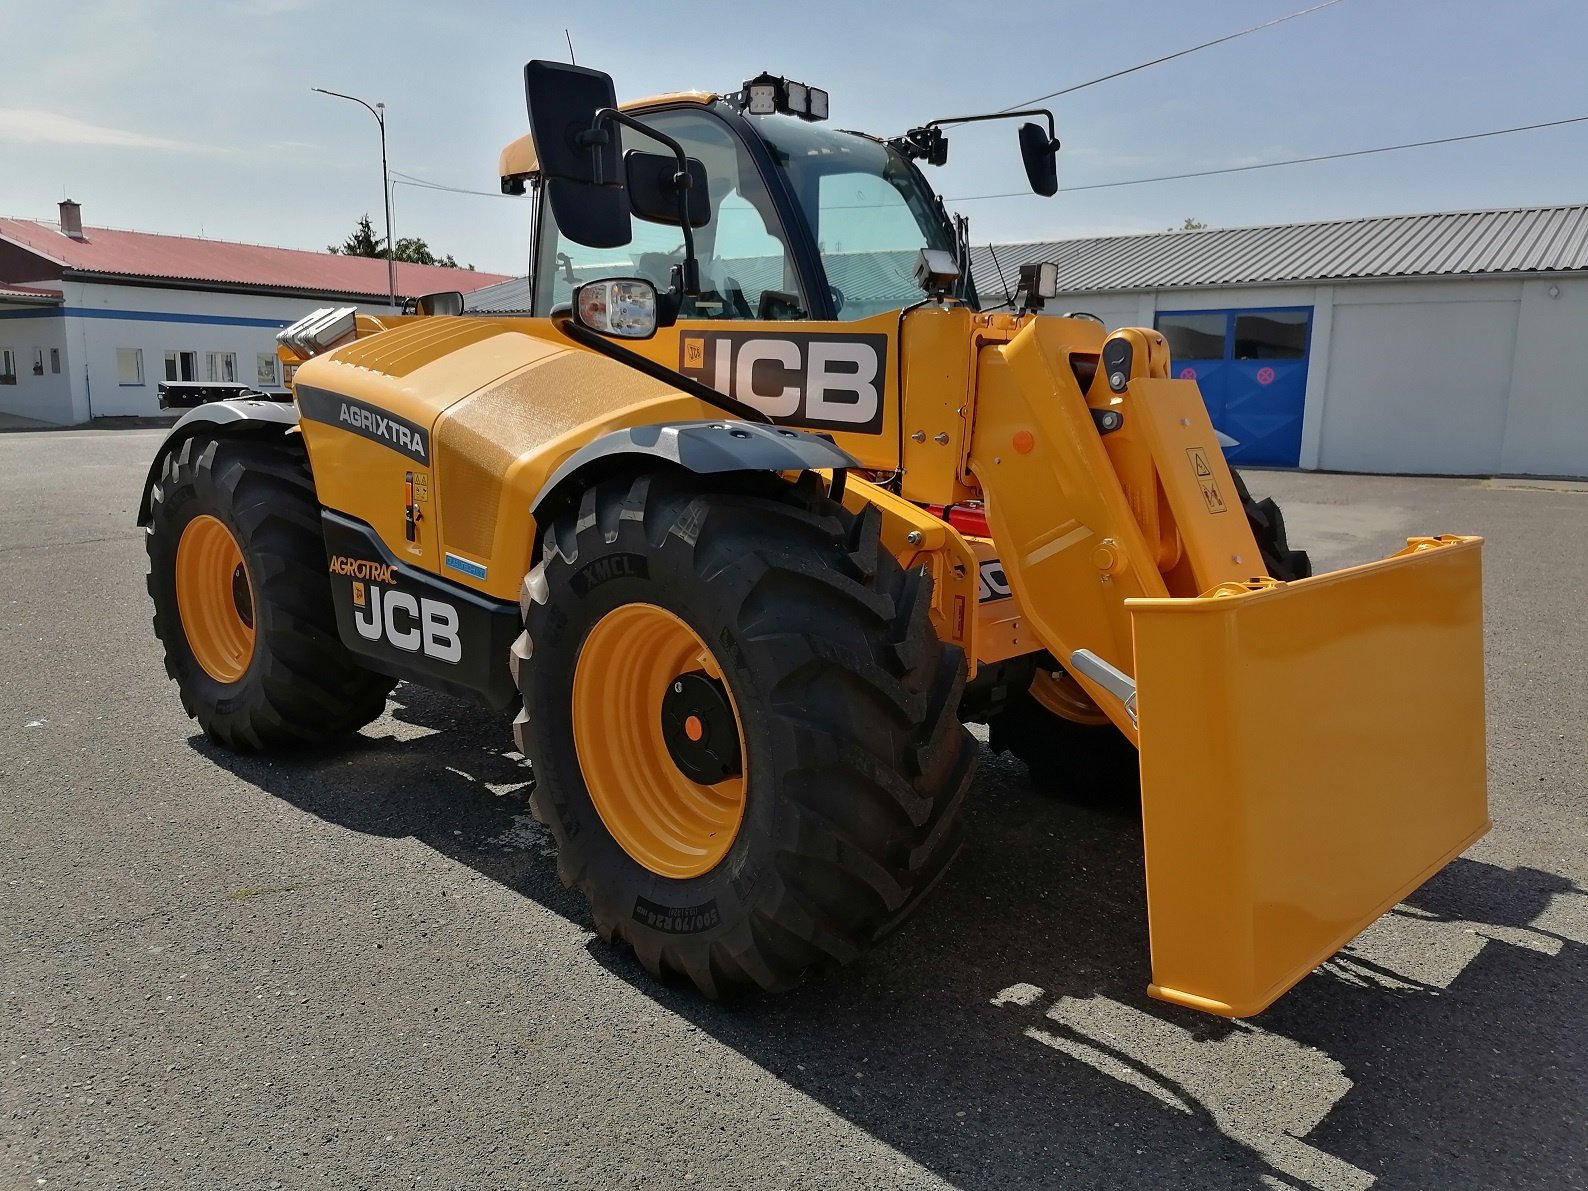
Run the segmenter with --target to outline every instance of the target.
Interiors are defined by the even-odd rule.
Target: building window
[[[260,386],[273,386],[279,383],[278,376],[278,367],[279,361],[277,355],[273,353],[257,353],[256,383]]]
[[[235,353],[209,352],[208,357],[208,374],[207,379],[212,382],[235,383],[237,374]]]
[[[118,382],[121,386],[142,386],[144,381],[142,349],[117,349],[117,360]]]
[[[0,384],[16,385],[16,368],[14,351],[8,349],[0,349]]]
[[[50,359],[50,370],[52,374],[59,374],[62,370],[60,349],[56,348],[51,348],[49,353]]]
[[[1306,355],[1310,312],[1299,310],[1269,310],[1237,314],[1235,320],[1234,359],[1302,359]]]
[[[1210,313],[1184,313],[1162,314],[1158,317],[1157,328],[1168,342],[1173,359],[1215,360],[1224,358],[1227,323],[1227,315],[1223,312]]]
[[[197,353],[192,351],[167,351],[165,355],[165,377],[167,381],[178,381],[191,382],[197,380]]]
[[[36,347],[33,352],[33,374],[37,376],[44,376],[44,349]]]

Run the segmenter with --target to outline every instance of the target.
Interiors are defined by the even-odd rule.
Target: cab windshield
[[[836,132],[782,115],[749,118],[787,182],[821,256],[829,296],[840,320],[854,320],[914,303],[924,296],[914,276],[921,248],[953,249],[953,234],[935,199],[908,162],[885,144],[856,134]],[[695,231],[695,247],[701,270],[701,294],[684,302],[681,319],[808,319],[815,298],[796,266],[789,239],[799,229],[786,229],[757,163],[728,122],[707,109],[689,108],[646,114],[644,123],[676,139],[707,170],[710,222]],[[671,287],[671,270],[683,257],[682,233],[677,227],[634,220],[631,243],[616,249],[593,249],[563,238],[548,208],[543,210],[533,310],[544,317],[585,281],[614,276],[642,276],[664,291]],[[624,127],[622,148],[668,153],[660,142]]]
[[[788,180],[818,248],[839,319],[854,320],[914,303],[924,296],[915,274],[921,248],[954,250],[952,231],[935,199],[914,168],[897,151],[883,143],[857,134],[834,131],[788,115],[751,118]]]

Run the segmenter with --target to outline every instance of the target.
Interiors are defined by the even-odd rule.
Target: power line
[[[1364,149],[1207,170],[1064,187],[1062,193],[1121,187],[1236,173],[1307,163],[1336,160],[1474,140],[1573,124],[1588,121],[1586,115],[1576,117],[1461,135]],[[950,198],[948,202],[962,202],[1030,196],[1029,190]]]
[[[481,191],[438,183],[422,179],[396,171],[392,171],[393,176],[402,184],[420,188],[453,193],[475,195],[496,198],[507,198],[514,197],[498,193]]]
[[[998,110],[1005,112],[1028,107],[1046,100],[1059,97],[1200,51],[1312,13],[1341,2],[1341,0],[1324,0],[1312,6],[1212,40],[1165,55],[1155,59],[1024,101],[1019,102]]]

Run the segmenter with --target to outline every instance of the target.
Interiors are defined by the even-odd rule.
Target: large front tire
[[[660,472],[599,483],[546,530],[542,557],[525,582],[525,631],[514,650],[514,671],[524,702],[514,732],[537,777],[532,806],[556,837],[560,878],[584,892],[601,935],[627,941],[651,974],[685,976],[710,997],[744,986],[783,989],[814,968],[847,962],[913,907],[958,849],[958,812],[973,775],[976,745],[955,716],[965,674],[962,654],[938,640],[928,618],[932,582],[925,571],[904,572],[880,543],[878,513],[849,514],[809,474],[798,486],[765,476],[699,478]]]
[[[283,443],[196,435],[185,441],[166,458],[153,494],[146,547],[151,564],[147,584],[154,606],[153,630],[164,647],[167,673],[177,684],[184,709],[213,741],[239,752],[320,743],[355,730],[381,715],[393,680],[361,668],[338,637],[318,505],[303,449]]]

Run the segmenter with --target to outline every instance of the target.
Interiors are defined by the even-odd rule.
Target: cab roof
[[[504,193],[522,193],[522,180],[539,173],[538,155],[531,134],[526,134],[507,144],[499,155],[499,173]],[[707,105],[719,98],[719,93],[695,90],[663,94],[625,102],[618,105],[620,111],[627,112],[674,104],[687,103]]]

